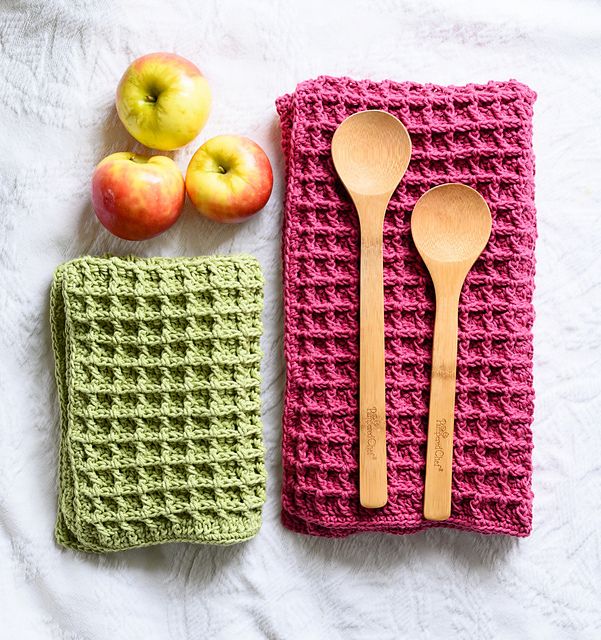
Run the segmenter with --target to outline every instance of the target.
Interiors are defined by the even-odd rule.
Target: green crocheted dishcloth
[[[61,412],[61,434],[58,514],[55,534],[59,544],[86,551],[105,552],[172,541],[230,544],[251,538],[259,530],[265,494],[265,475],[260,404],[260,346],[263,279],[258,262],[250,256],[185,258],[84,257],[57,267],[51,291],[51,325]]]

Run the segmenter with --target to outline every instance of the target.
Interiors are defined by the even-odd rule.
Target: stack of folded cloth
[[[283,524],[294,531],[321,536],[343,536],[361,531],[410,532],[441,525],[481,532],[528,536],[532,511],[531,471],[533,277],[536,230],[531,118],[535,93],[516,81],[454,87],[322,77],[300,84],[294,93],[277,100],[287,167],[287,184],[283,238],[285,323],[286,391],[283,424]],[[384,224],[384,258],[387,434],[389,502],[383,509],[371,510],[360,507],[358,492],[358,389],[359,233],[357,215],[332,165],[330,145],[334,130],[348,115],[364,109],[383,109],[401,119],[411,135],[413,151],[408,171],[391,200]],[[447,182],[462,182],[478,190],[488,203],[494,220],[489,244],[467,277],[460,302],[455,435],[451,519],[441,523],[424,521],[422,511],[434,305],[432,282],[411,240],[410,215],[417,199],[432,186]]]
[[[105,552],[171,541],[186,541],[227,544],[246,540],[258,532],[265,495],[264,455],[260,409],[260,345],[263,280],[259,265],[252,256],[188,258],[80,258],[57,268],[51,292],[51,321],[61,413],[60,484],[56,537],[62,545],[86,551]]]

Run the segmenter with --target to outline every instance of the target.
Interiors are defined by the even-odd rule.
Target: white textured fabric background
[[[1,0],[0,5],[0,556],[0,639],[287,639],[486,638],[585,639],[601,637],[601,127],[601,5],[591,0],[476,2],[460,0],[249,2],[176,0],[48,0],[44,2]],[[523,541],[439,530],[406,537],[367,535],[336,541],[305,538],[286,531],[279,525],[280,440],[283,382],[280,235],[283,169],[274,99],[305,78],[326,74],[459,84],[515,77],[536,89],[535,141],[539,227],[535,330],[534,533]],[[231,548],[170,545],[100,557],[62,550],[54,544],[58,418],[48,320],[48,288],[55,265],[82,254],[103,252],[161,255],[249,252],[259,257],[267,276],[263,374],[264,429],[268,453],[269,484],[262,531],[252,542]],[[120,75],[134,57],[156,50],[174,51],[192,59],[208,76],[214,95],[213,115],[198,141],[174,156],[183,171],[200,141],[219,133],[243,133],[257,140],[271,156],[277,180],[268,209],[242,226],[222,226],[201,220],[188,206],[180,222],[164,236],[138,245],[113,239],[95,220],[89,201],[90,176],[97,161],[112,151],[138,149],[117,120],[112,99]]]

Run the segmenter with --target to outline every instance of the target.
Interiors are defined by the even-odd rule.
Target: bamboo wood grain
[[[487,204],[478,192],[464,185],[452,183],[430,189],[417,202],[412,215],[411,226],[414,242],[428,269],[434,285],[436,298],[436,311],[434,331],[424,499],[424,517],[429,520],[447,520],[451,513],[452,465],[458,330],[458,310],[460,295],[467,274],[488,242],[491,230],[491,217]]]
[[[352,115],[341,124],[333,136],[332,153],[335,167],[355,205],[359,217],[361,234],[360,319],[360,343],[359,448],[360,502],[366,508],[379,508],[387,503],[385,380],[384,302],[383,289],[383,223],[389,200],[405,172],[411,155],[411,141],[403,124],[392,115],[381,111],[364,111]]]

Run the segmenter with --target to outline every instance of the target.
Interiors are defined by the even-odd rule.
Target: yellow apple
[[[186,190],[194,206],[205,217],[222,222],[240,222],[262,209],[269,199],[273,184],[273,175],[270,161],[260,146],[246,137],[235,135],[221,135],[208,140],[199,148],[191,159],[186,174]]]
[[[144,240],[160,234],[174,224],[182,211],[185,198],[185,189],[183,176],[174,161],[164,156],[149,157],[127,152],[118,152],[108,156],[97,165],[92,180],[92,202],[96,215],[105,228],[118,237],[129,240]]]
[[[116,106],[118,114],[127,131],[137,140],[148,147],[161,150],[173,150],[184,146],[196,137],[207,121],[211,104],[211,97],[208,83],[198,68],[191,61],[172,53],[159,52],[148,54],[137,59],[128,67],[121,79],[116,93]]]

